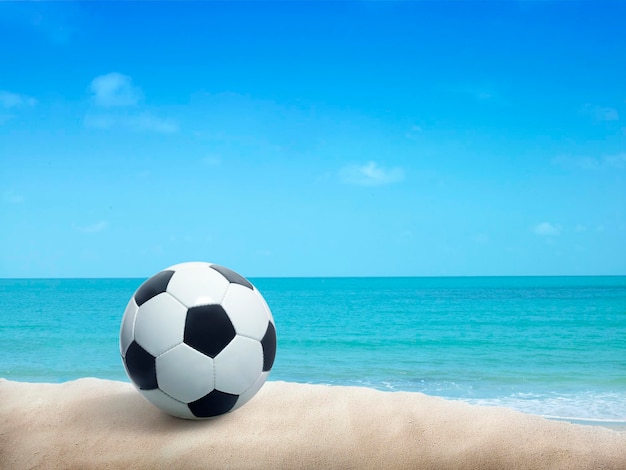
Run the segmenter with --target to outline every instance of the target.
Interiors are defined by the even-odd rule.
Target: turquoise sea
[[[251,278],[267,300],[276,321],[278,337],[277,357],[269,380],[366,386],[389,391],[414,391],[486,405],[501,405],[544,416],[601,421],[626,421],[626,276],[598,277],[321,278]],[[127,381],[118,350],[119,326],[126,304],[143,279],[0,279],[0,377],[19,381],[60,382],[88,376]]]

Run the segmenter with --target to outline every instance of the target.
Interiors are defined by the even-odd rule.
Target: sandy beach
[[[88,378],[62,384],[35,384],[0,380],[0,469],[57,468],[94,468],[175,469],[213,468],[356,469],[370,468],[399,469],[626,469],[626,433],[599,426],[589,426],[553,421],[503,408],[475,406],[410,392],[384,392],[358,387],[311,385],[269,381],[251,402],[234,412],[209,421],[186,421],[163,414],[146,401],[127,383]]]

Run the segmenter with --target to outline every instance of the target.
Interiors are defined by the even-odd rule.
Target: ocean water
[[[266,298],[276,320],[279,347],[270,380],[364,386],[391,391],[413,391],[485,405],[498,405],[550,417],[602,421],[626,422],[626,276],[598,277],[332,278],[260,278],[251,280]],[[118,350],[119,327],[126,304],[143,279],[0,279],[0,377],[19,381],[60,382],[88,376],[127,381]]]

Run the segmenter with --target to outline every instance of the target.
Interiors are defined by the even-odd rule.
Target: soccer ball
[[[239,408],[253,397],[266,381],[274,361],[276,350],[276,332],[273,317],[262,295],[247,279],[225,267],[205,262],[191,262],[171,266],[149,278],[136,291],[126,307],[120,329],[120,354],[129,379],[144,397],[163,411],[180,418],[199,419],[215,417]]]

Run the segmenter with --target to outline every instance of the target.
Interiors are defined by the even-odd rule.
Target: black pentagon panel
[[[140,306],[152,298],[166,291],[168,284],[174,273],[175,272],[166,270],[158,273],[146,280],[138,289],[135,294],[135,300],[138,306]]]
[[[277,343],[276,331],[274,325],[269,321],[268,327],[264,336],[261,342],[263,353],[263,372],[270,371],[273,365],[276,353]]]
[[[245,278],[237,273],[233,271],[228,268],[218,265],[212,264],[211,268],[217,271],[225,277],[229,282],[241,285],[249,288],[250,289],[254,289],[253,285]]]
[[[228,412],[233,408],[238,399],[238,395],[234,395],[222,392],[214,389],[212,392],[197,400],[188,404],[189,408],[194,415],[199,418],[208,418],[218,416]]]
[[[188,345],[212,358],[218,355],[232,340],[236,334],[235,329],[228,315],[221,305],[213,304],[192,307],[188,309],[184,332],[184,342]]]
[[[137,342],[133,341],[130,345],[126,353],[124,364],[131,380],[142,390],[152,390],[158,387],[156,375],[155,357],[142,348]]]

